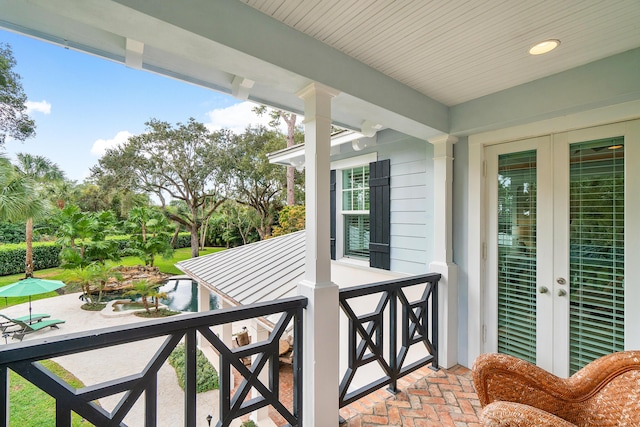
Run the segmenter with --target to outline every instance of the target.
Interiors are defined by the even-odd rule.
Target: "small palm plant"
[[[159,300],[162,298],[167,298],[167,293],[165,292],[159,292],[157,288],[156,289],[155,287],[153,292],[150,296],[154,299],[155,307],[155,311],[158,312],[159,310]]]
[[[131,295],[140,296],[144,307],[147,313],[151,313],[149,307],[149,303],[148,298],[158,294],[157,289],[160,284],[154,283],[147,279],[143,279],[133,283],[133,288],[129,291],[124,294]],[[157,310],[157,301],[156,303],[156,312]]]

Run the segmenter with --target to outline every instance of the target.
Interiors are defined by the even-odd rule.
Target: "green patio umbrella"
[[[64,282],[57,280],[51,280],[32,278],[28,278],[0,288],[0,297],[29,297],[29,315],[31,320],[32,309],[31,304],[31,296],[52,291],[65,286]]]

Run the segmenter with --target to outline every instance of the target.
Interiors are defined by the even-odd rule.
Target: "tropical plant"
[[[109,279],[114,278],[121,281],[122,274],[117,270],[113,267],[111,267],[104,263],[94,263],[88,267],[92,271],[94,275],[93,280],[94,284],[98,286],[98,295],[97,302],[101,303],[105,287],[109,280]]]
[[[83,297],[84,301],[88,304],[94,303],[92,295],[92,287],[95,283],[97,279],[96,275],[94,271],[88,267],[81,268],[76,268],[70,271],[67,275],[68,279],[66,280],[77,282],[81,287],[83,293]]]
[[[137,281],[133,283],[132,289],[126,292],[125,295],[129,295],[142,298],[141,299],[144,307],[147,313],[151,313],[149,307],[149,303],[148,298],[158,295],[157,288],[161,285],[154,283],[147,279],[143,279]],[[158,308],[156,304],[156,312]]]
[[[85,267],[95,261],[103,263],[108,260],[117,261],[120,257],[117,241],[105,239],[111,233],[115,233],[115,218],[112,212],[106,211],[97,213],[80,211],[79,207],[72,205],[68,205],[57,213],[54,219],[57,231],[58,241],[64,248],[61,253],[61,267],[66,268]]]
[[[173,251],[171,244],[171,236],[173,231],[166,217],[160,210],[149,207],[134,207],[129,212],[129,216],[126,225],[131,234],[130,241],[130,246],[131,252],[140,258],[148,266],[153,266],[156,255],[161,255],[165,258],[171,258]]]

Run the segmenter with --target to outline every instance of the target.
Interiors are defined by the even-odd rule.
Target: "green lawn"
[[[156,259],[155,265],[164,273],[171,274],[183,274],[180,270],[176,268],[174,264],[180,261],[191,258],[191,248],[182,248],[174,251],[174,256],[170,259],[166,259],[160,258]],[[52,268],[34,272],[34,277],[46,279],[67,281],[69,272],[61,268]],[[19,304],[29,301],[28,297],[16,297],[14,298],[0,298],[0,309],[10,306]],[[23,278],[25,274],[16,274],[0,277],[0,287],[13,283]],[[115,266],[119,265],[130,266],[141,264],[141,260],[136,257],[124,257],[119,262],[111,263]],[[32,296],[30,300],[34,301],[40,299],[52,297],[58,295],[56,291]],[[226,248],[206,248],[200,252],[200,256],[224,250]],[[72,292],[80,289],[65,289]]]
[[[11,370],[10,375],[10,426],[32,427],[41,426],[51,426],[55,425],[56,410],[55,402],[53,398]],[[84,386],[80,380],[79,380],[55,362],[46,360],[41,363],[58,376],[75,388],[80,388]],[[92,426],[93,425],[83,420],[77,414],[73,413],[72,418],[72,427]]]

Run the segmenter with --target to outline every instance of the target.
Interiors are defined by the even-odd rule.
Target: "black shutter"
[[[370,266],[372,267],[390,270],[390,160],[384,160],[370,163],[370,175],[369,179],[370,195],[370,241],[369,245],[370,259]]]
[[[330,245],[331,259],[334,260],[336,259],[336,170],[331,170],[330,173]]]

